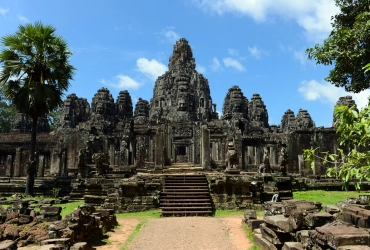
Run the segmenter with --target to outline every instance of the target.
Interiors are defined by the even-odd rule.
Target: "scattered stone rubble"
[[[1,204],[9,204],[6,210],[0,205],[0,249],[57,249],[66,250],[70,249],[79,250],[89,249],[89,243],[101,237],[104,232],[113,228],[117,223],[113,209],[97,209],[93,206],[87,205],[83,205],[76,208],[73,212],[62,219],[60,213],[63,207],[57,206],[51,206],[56,200],[41,201],[22,199],[8,201],[1,201]],[[39,212],[34,211],[35,208],[40,208]],[[34,245],[39,245],[39,248],[35,248]]]
[[[337,206],[325,206],[324,211],[320,212],[322,208],[320,203],[311,202],[293,199],[280,202],[266,202],[262,205],[265,207],[265,215],[264,219],[258,219],[254,210],[246,210],[244,216],[243,222],[253,230],[255,243],[261,250],[281,249],[286,250],[315,249],[313,250],[336,249],[370,249],[370,212],[369,205],[370,195],[362,196],[358,199],[348,199],[344,202],[337,203]]]

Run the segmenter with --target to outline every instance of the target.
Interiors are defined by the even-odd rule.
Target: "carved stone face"
[[[100,114],[104,114],[105,108],[103,103],[98,103],[96,107],[96,113]]]
[[[178,102],[178,110],[181,111],[186,111],[188,109],[188,105],[187,105],[185,100],[184,99],[180,99]]]

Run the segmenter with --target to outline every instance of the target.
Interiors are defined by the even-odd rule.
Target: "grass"
[[[121,213],[115,215],[118,218],[134,218],[141,219],[156,218],[160,218],[161,216],[161,210],[159,209],[154,209],[156,210],[151,210],[140,212]]]
[[[80,205],[83,205],[84,203],[84,201],[74,201],[76,202],[72,202],[61,204],[55,204],[52,206],[57,206],[62,207],[61,215],[63,219],[66,215],[67,215],[73,212],[75,208],[76,208]]]
[[[140,231],[143,226],[144,226],[147,221],[147,219],[142,219],[138,225],[136,226],[134,231],[128,238],[123,247],[120,248],[120,250],[124,250],[128,249],[128,247],[131,243],[136,237]]]
[[[330,191],[316,190],[312,190],[310,191],[304,191],[294,192],[293,195],[294,199],[300,199],[308,201],[317,202],[321,202],[323,206],[324,205],[332,205],[337,203],[340,201],[344,201],[348,197],[358,198],[360,194],[361,195],[366,195],[364,194],[370,195],[370,192],[359,192],[351,191],[347,192],[343,191]]]

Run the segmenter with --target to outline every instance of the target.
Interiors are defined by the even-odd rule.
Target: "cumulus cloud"
[[[318,82],[314,80],[308,81],[303,81],[301,86],[298,90],[305,99],[309,101],[320,101],[324,103],[327,103],[334,106],[340,97],[350,95],[352,96],[356,103],[358,108],[364,107],[368,102],[368,98],[370,95],[370,90],[366,90],[356,94],[347,92],[343,88],[339,88],[327,82]]]
[[[116,81],[113,82],[102,79],[101,82],[105,85],[113,87],[119,89],[137,89],[142,85],[127,75],[120,74],[116,76]]]
[[[330,23],[331,21],[331,16],[333,16],[339,11],[333,0],[312,0],[308,1],[286,0],[257,0],[192,0],[196,5],[206,11],[216,12],[220,15],[227,13],[242,14],[250,17],[259,22],[266,22],[271,16],[278,15],[285,19],[292,19],[305,30],[308,38],[316,41],[320,41],[328,35],[332,28]]]
[[[206,72],[206,68],[203,66],[199,64],[197,64],[196,67],[196,69],[199,73],[204,74]]]
[[[30,22],[25,16],[21,15],[17,15],[18,19],[23,22],[28,22],[26,23]]]
[[[255,46],[251,47],[248,47],[248,50],[251,55],[257,59],[260,59],[261,57],[261,51]]]
[[[219,60],[215,57],[212,59],[212,63],[211,68],[213,71],[219,71],[223,69]]]
[[[223,58],[223,62],[225,66],[226,67],[230,67],[235,69],[239,71],[245,71],[245,70],[244,66],[237,60],[229,57],[227,58]]]
[[[6,9],[0,6],[0,15],[6,15],[7,12],[9,12],[9,9]]]
[[[174,43],[180,39],[180,35],[174,31],[175,28],[171,26],[167,27],[165,27],[167,28],[163,30],[162,33],[169,42]]]
[[[166,72],[167,68],[165,65],[155,60],[156,59],[149,60],[145,58],[139,58],[138,60],[137,58],[136,64],[139,71],[144,74],[152,80],[156,81],[155,80],[164,73]]]

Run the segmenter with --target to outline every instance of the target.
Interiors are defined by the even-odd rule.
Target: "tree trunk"
[[[31,142],[29,156],[29,160],[27,163],[26,169],[27,173],[26,184],[25,194],[28,195],[33,196],[34,180],[35,180],[36,164],[35,154],[36,148],[36,139],[37,125],[38,117],[33,117],[32,119],[31,138]]]

